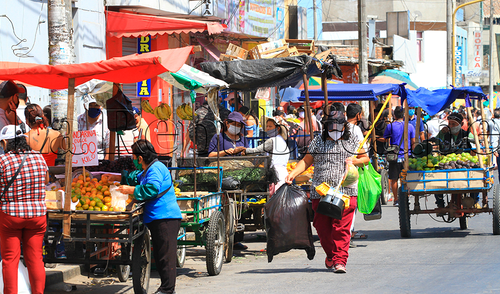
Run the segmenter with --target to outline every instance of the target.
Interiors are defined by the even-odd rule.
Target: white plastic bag
[[[117,190],[118,187],[114,185],[113,184],[110,188],[111,198],[111,206],[117,211],[125,211],[127,204],[126,202],[129,196],[118,191]]]
[[[31,294],[31,288],[29,280],[29,276],[28,271],[25,265],[21,262],[19,262],[18,269],[18,294]],[[2,269],[3,261],[0,261],[0,294],[3,294],[4,286],[3,280]]]

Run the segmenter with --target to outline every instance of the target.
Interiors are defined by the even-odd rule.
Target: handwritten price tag
[[[81,131],[73,132],[73,154],[72,163],[74,167],[89,166],[98,166],[97,141],[97,136],[95,130],[90,131]]]

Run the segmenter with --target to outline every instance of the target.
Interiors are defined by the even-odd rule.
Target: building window
[[[423,32],[417,32],[417,62],[423,62]]]

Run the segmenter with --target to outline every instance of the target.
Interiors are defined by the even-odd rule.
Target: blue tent
[[[296,88],[288,87],[280,90],[279,89],[279,94],[281,98],[281,102],[288,102],[292,101],[293,102],[297,102],[299,101],[298,98],[300,96],[301,92],[302,91]]]
[[[431,116],[447,108],[457,99],[466,99],[466,106],[470,106],[470,99],[486,99],[486,95],[482,91],[480,87],[459,87],[461,88],[447,89],[439,89],[431,91],[424,88],[420,88],[416,90],[410,90],[406,89],[406,95],[402,95],[402,99],[408,98],[408,105],[411,107],[420,107]]]
[[[361,100],[378,101],[377,96],[387,94],[391,92],[395,95],[399,95],[400,96],[406,92],[404,85],[394,84],[327,84],[328,99],[332,101],[348,100],[352,101]],[[324,100],[324,92],[321,89],[317,90],[309,90],[309,98],[311,101]],[[305,101],[305,94],[303,90],[298,101]]]

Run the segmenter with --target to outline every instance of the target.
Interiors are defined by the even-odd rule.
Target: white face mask
[[[456,134],[460,131],[461,127],[460,126],[456,126],[451,128],[450,129],[452,134]]]
[[[241,128],[233,125],[230,125],[228,129],[228,132],[232,135],[236,135],[240,133]]]
[[[300,118],[304,118],[305,116],[305,112],[300,112],[299,115]]]
[[[343,136],[343,131],[329,131],[328,133],[331,138],[336,141],[341,138],[342,134]]]

